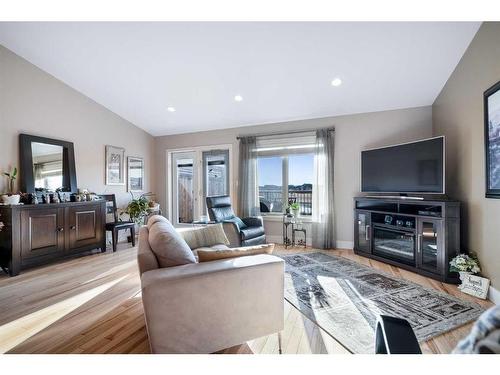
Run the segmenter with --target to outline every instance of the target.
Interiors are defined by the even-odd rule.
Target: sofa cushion
[[[248,228],[241,229],[241,239],[244,240],[250,239],[261,236],[265,234],[264,229],[264,227],[246,227]]]
[[[165,220],[157,220],[152,223],[149,229],[149,244],[158,261],[159,266],[163,268],[193,263],[197,262],[195,257],[191,249],[186,242],[175,229],[166,218]],[[150,224],[148,220],[148,226]]]
[[[274,249],[274,244],[264,244],[255,246],[234,248],[225,250],[205,250],[197,249],[197,255],[200,262],[206,262],[223,259],[233,258],[237,257],[253,255],[262,254],[271,254]]]
[[[191,249],[194,250],[201,247],[210,247],[214,245],[221,244],[229,245],[229,242],[224,232],[223,228],[222,223],[210,225],[204,227],[200,227],[182,231],[180,233]]]

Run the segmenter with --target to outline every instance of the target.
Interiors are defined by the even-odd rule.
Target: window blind
[[[316,140],[315,132],[305,132],[303,133],[291,134],[287,136],[280,135],[272,136],[265,136],[257,137],[256,142],[256,152],[258,156],[272,156],[309,153],[314,152]]]

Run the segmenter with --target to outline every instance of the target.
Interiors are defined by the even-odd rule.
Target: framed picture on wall
[[[128,183],[128,192],[142,192],[144,189],[144,163],[143,158],[137,157],[132,157],[130,155],[127,159],[128,171],[127,175]]]
[[[106,185],[125,185],[125,149],[123,148],[107,145],[106,144],[105,160],[106,164],[105,168],[106,178]]]
[[[484,123],[485,145],[486,184],[486,198],[500,198],[500,82],[497,82],[496,84],[484,92]]]

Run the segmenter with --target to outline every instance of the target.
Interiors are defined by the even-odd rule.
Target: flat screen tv
[[[373,193],[399,193],[404,194],[408,193],[423,194],[445,194],[444,178],[445,161],[445,141],[444,136],[418,141],[362,151],[361,156],[361,191]]]

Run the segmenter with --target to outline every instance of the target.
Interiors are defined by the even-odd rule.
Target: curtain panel
[[[242,217],[259,216],[260,214],[259,192],[257,172],[256,137],[251,136],[240,138],[239,149],[239,172],[238,201],[239,215]]]
[[[335,134],[333,130],[329,129],[319,129],[316,133],[316,139],[314,163],[313,190],[312,205],[313,205],[312,240],[312,246],[316,248],[325,249],[330,249],[335,247],[334,219],[334,140]]]

